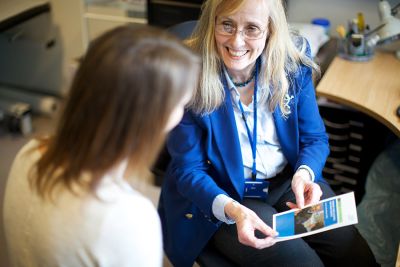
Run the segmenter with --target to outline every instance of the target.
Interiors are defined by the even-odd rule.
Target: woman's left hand
[[[291,202],[287,202],[287,206],[292,209],[297,208],[302,208],[306,205],[317,203],[320,199],[322,195],[322,191],[319,185],[311,180],[308,171],[303,169],[297,170],[292,179],[292,184],[291,182],[292,190],[295,195],[296,200],[296,204]]]

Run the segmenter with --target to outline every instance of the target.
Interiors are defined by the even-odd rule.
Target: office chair
[[[232,267],[237,266],[234,264],[215,249],[211,243],[204,248],[202,252],[196,260],[197,263],[202,267]],[[161,187],[163,177],[165,173],[167,167],[171,158],[165,146],[161,152],[156,162],[152,168],[152,171],[155,176],[155,184]],[[197,24],[197,20],[192,20],[190,21],[183,22],[166,29],[167,31],[173,34],[182,40],[189,37]]]
[[[179,39],[183,40],[189,37],[192,33],[197,24],[197,20],[189,20],[191,21],[186,21],[172,26],[168,28],[167,27],[167,31],[173,34],[179,38]]]

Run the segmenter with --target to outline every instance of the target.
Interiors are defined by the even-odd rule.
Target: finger
[[[254,232],[255,231],[247,232],[246,230],[246,233],[243,233],[238,236],[238,238],[239,242],[245,245],[250,246],[256,248],[258,248],[260,245],[259,239],[255,237]]]
[[[290,202],[286,202],[286,205],[291,209],[296,209],[299,207],[294,203]]]
[[[304,207],[304,197],[303,193],[305,192],[297,192],[297,194],[295,193],[297,207],[301,209],[302,208]]]
[[[318,184],[315,183],[314,182],[308,191],[307,194],[305,201],[305,205],[307,205],[317,203],[320,199],[322,195],[322,192]]]
[[[308,185],[304,193],[304,205],[308,205],[312,203],[313,199],[315,198],[315,194],[314,189],[312,185]]]
[[[261,232],[268,237],[269,236],[274,237],[278,235],[278,232],[277,232],[270,227],[262,221],[260,219],[260,221],[256,226],[255,228]]]
[[[238,236],[239,242],[245,245],[250,246],[256,248],[260,248],[270,246],[274,244],[275,243],[274,238],[279,234],[266,224],[260,219],[253,222],[253,226],[251,231],[249,228],[242,229],[238,232]],[[260,231],[260,232],[266,236],[265,238],[257,238],[255,235],[255,229]],[[268,237],[267,241],[264,240]]]
[[[267,237],[263,239],[257,239],[255,242],[254,247],[258,249],[263,249],[271,246],[275,244],[276,243],[276,239],[272,237]]]
[[[314,187],[317,189],[314,190],[315,194],[315,199],[313,200],[318,201],[321,199],[323,193],[321,188],[318,184],[314,183]]]
[[[303,208],[304,206],[304,183],[296,183],[293,187],[292,189],[296,199],[296,203],[299,208]]]
[[[252,246],[253,242],[254,243],[253,239],[255,238],[254,235],[254,231],[249,231],[246,229],[238,229],[238,238],[239,242],[245,245]]]

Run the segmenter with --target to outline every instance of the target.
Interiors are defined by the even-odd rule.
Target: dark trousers
[[[297,239],[277,243],[271,247],[260,250],[238,243],[236,224],[231,225],[223,224],[210,242],[223,254],[239,266],[322,266],[377,266],[373,255],[365,240],[363,239],[354,226],[348,226]],[[266,202],[261,200],[251,199],[244,199],[242,204],[251,209],[268,225],[272,227],[272,215],[289,209],[286,205],[286,201],[295,202],[295,197],[291,189],[291,175],[284,178],[276,179],[270,183],[269,195]],[[335,195],[329,186],[324,182],[318,182],[323,192],[323,199],[331,197]]]

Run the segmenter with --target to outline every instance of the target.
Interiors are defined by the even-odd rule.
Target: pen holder
[[[368,41],[363,34],[352,34],[339,40],[338,51],[339,56],[345,59],[353,61],[367,61],[372,59],[374,54],[374,50],[375,46],[369,45]]]

